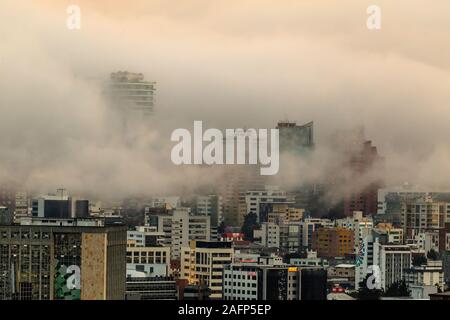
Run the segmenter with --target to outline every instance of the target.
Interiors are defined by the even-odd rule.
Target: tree
[[[249,241],[253,241],[253,232],[254,230],[259,228],[260,227],[257,221],[257,217],[256,213],[248,213],[244,218],[244,222],[242,228],[241,226],[241,231],[244,235],[244,239]]]
[[[423,255],[413,256],[413,260],[412,262],[413,266],[420,266],[424,264],[426,264],[427,260],[427,258]]]
[[[432,248],[429,252],[428,250],[427,257],[428,259],[436,261],[437,260],[439,260],[439,253],[437,252],[433,249]]]
[[[224,221],[222,221],[219,225],[217,230],[219,235],[222,235],[225,231],[226,226]]]
[[[386,291],[384,295],[386,297],[409,297],[411,292],[410,291],[404,279],[403,280],[392,283],[391,285]]]
[[[368,274],[365,278],[365,279],[360,282],[359,283],[359,288],[356,296],[358,300],[379,300],[383,293],[383,290],[374,288],[375,289],[369,289],[367,285],[369,278],[372,274]]]

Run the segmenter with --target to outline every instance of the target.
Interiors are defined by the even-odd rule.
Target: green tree
[[[410,291],[405,281],[401,280],[393,283],[391,285],[386,291],[384,295],[386,297],[409,297],[411,292]]]
[[[219,225],[217,230],[219,235],[223,234],[225,231],[226,226],[224,221],[222,221]]]
[[[244,235],[244,239],[249,241],[253,241],[254,237],[253,236],[253,232],[254,230],[259,228],[260,226],[257,221],[257,217],[256,213],[248,213],[244,218],[244,222],[242,228],[241,226],[241,231]]]
[[[359,300],[379,300],[383,293],[383,289],[370,289],[368,288],[367,283],[371,274],[368,274],[365,278],[365,279],[360,282],[359,283],[359,288],[356,297]]]
[[[413,260],[412,262],[413,266],[420,266],[424,264],[426,264],[427,260],[427,258],[423,255],[413,256]]]
[[[439,253],[437,252],[433,249],[432,248],[429,252],[428,250],[427,257],[428,259],[432,260],[436,261],[434,260],[439,260]]]

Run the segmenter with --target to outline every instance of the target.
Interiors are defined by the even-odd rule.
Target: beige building
[[[225,265],[229,264],[233,261],[234,251],[230,242],[219,242],[199,241],[190,241],[190,246],[182,249],[181,267],[180,276],[181,279],[187,279],[189,284],[200,285],[205,285],[210,288],[210,299],[222,299],[223,279],[222,273]]]
[[[290,207],[289,204],[274,204],[272,212],[268,214],[268,222],[271,223],[277,223],[277,224],[281,223],[300,222],[303,217],[305,209],[300,208]]]

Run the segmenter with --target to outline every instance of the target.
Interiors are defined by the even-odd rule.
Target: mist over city
[[[368,30],[368,2],[348,0],[338,4],[323,0],[310,1],[240,0],[166,0],[97,1],[1,0],[0,7],[0,208],[9,208],[15,225],[21,225],[20,219],[47,218],[44,201],[68,201],[67,217],[76,218],[76,211],[87,206],[83,218],[110,211],[125,219],[128,230],[149,227],[160,228],[151,224],[165,207],[164,215],[199,215],[199,197],[219,197],[220,213],[208,222],[217,234],[199,240],[225,239],[227,234],[242,234],[238,240],[278,249],[279,258],[286,262],[286,254],[308,254],[309,250],[321,252],[302,232],[301,246],[294,250],[259,240],[269,228],[271,214],[277,213],[272,204],[252,209],[254,198],[279,193],[299,217],[284,223],[308,223],[305,219],[326,219],[315,224],[327,229],[348,227],[338,219],[354,219],[360,223],[387,224],[402,231],[402,238],[395,245],[408,246],[432,229],[445,237],[432,250],[440,252],[449,250],[446,230],[450,225],[449,210],[439,218],[429,218],[438,225],[416,228],[407,223],[412,201],[437,201],[437,207],[450,206],[450,44],[448,40],[450,1],[436,0],[428,7],[423,0],[379,0],[372,4],[382,11],[381,28]],[[176,165],[171,158],[173,131],[182,127],[193,132],[194,121],[202,121],[205,129],[280,129],[280,171],[275,176],[261,176],[255,165]],[[352,248],[340,256],[355,259],[363,255],[360,243],[369,246],[365,235],[376,238],[369,231],[363,235],[351,236]],[[80,9],[81,24],[71,30],[68,20],[73,13],[70,4]],[[179,261],[189,237],[176,249],[171,241],[170,259]],[[366,257],[364,270],[353,282],[350,294],[368,274]],[[431,250],[428,246],[419,250],[426,257]],[[383,283],[381,288],[386,292],[392,284]],[[131,100],[134,90],[144,90]],[[172,269],[163,276],[176,276]]]

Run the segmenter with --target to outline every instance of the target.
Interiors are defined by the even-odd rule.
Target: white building
[[[245,193],[246,214],[251,213],[256,214],[258,222],[263,221],[263,222],[267,221],[267,217],[261,217],[261,205],[270,205],[284,203],[294,203],[293,201],[289,201],[286,192],[279,189],[279,187],[273,186],[266,186],[264,190],[250,190]]]
[[[205,216],[191,215],[189,208],[179,208],[168,214],[154,215],[156,221],[154,225],[157,229],[158,232],[162,232],[164,235],[164,245],[169,246],[173,249],[171,253],[173,259],[179,259],[181,255],[181,247],[188,247],[190,240],[194,240],[211,241],[211,233],[210,216]]]
[[[379,267],[381,277],[380,281],[382,289],[386,290],[395,282],[401,281],[405,276],[405,271],[411,267],[412,260],[411,255],[411,249],[405,245],[381,245],[376,238],[374,245],[374,255],[373,264]]]
[[[262,223],[261,226],[261,238],[260,242],[263,246],[271,248],[279,248],[280,246],[280,227],[277,225],[273,223]]]
[[[406,283],[410,289],[412,294],[413,298],[418,299],[429,299],[429,294],[438,292],[438,289],[444,292],[445,286],[443,265],[442,261],[438,261],[428,260],[426,264],[418,266],[414,266],[409,269],[405,271],[405,279]]]

